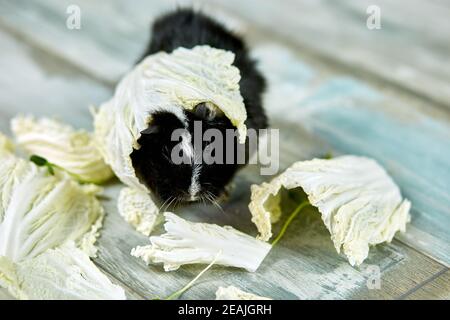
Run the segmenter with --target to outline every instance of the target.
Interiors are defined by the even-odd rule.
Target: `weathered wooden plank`
[[[259,1],[255,0],[245,1],[234,0],[228,1],[214,0],[214,2],[240,17],[253,22],[264,29],[266,33],[273,37],[280,36],[318,54],[352,68],[372,73],[391,84],[404,88],[416,94],[420,94],[441,105],[450,106],[450,65],[448,59],[450,28],[448,19],[450,8],[421,1],[332,1],[328,0],[316,1],[285,1],[282,6],[278,1]],[[381,8],[381,30],[370,30],[366,27],[367,7],[374,4]],[[428,23],[431,16],[434,23]]]
[[[15,1],[0,0],[0,22],[24,36],[30,42],[68,60],[93,76],[109,83],[113,83],[136,62],[144,50],[148,41],[150,33],[150,23],[155,16],[180,6],[180,0],[159,1],[135,0],[132,5],[128,1],[112,0],[107,3],[99,1],[80,0],[75,3],[69,0]],[[74,4],[80,9],[81,17],[80,29],[70,29],[66,27],[66,21],[69,16],[66,9]],[[223,13],[218,12],[215,16],[234,29],[240,29],[241,27],[238,21],[231,16],[224,17]],[[203,4],[199,7],[207,7],[207,4]],[[215,12],[212,7],[210,12]]]
[[[450,300],[450,272],[448,269],[444,269],[443,272],[434,277],[428,282],[419,288],[415,291],[403,297],[404,299],[411,300]]]
[[[385,81],[426,97],[442,105],[450,106],[450,64],[447,64],[449,45],[447,40],[450,36],[449,7],[427,1],[397,1],[379,0],[375,2],[367,0],[361,1],[284,1],[282,6],[275,0],[264,1],[214,0],[214,3],[245,19],[265,28],[272,35],[278,35],[345,65],[375,74]],[[4,23],[17,29],[34,41],[69,59],[86,70],[90,70],[103,79],[115,79],[122,74],[141,52],[148,37],[148,22],[156,15],[175,7],[180,1],[134,1],[131,6],[125,1],[116,0],[105,3],[82,0],[77,2],[82,14],[82,26],[80,30],[70,30],[64,25],[68,15],[65,10],[72,3],[68,0],[61,1],[51,0],[29,2],[21,0],[13,2],[2,0],[0,4],[2,8],[0,19]],[[367,7],[374,4],[381,8],[381,30],[370,30],[366,27]],[[198,7],[206,7],[211,11],[218,11],[208,1],[195,1]],[[433,16],[433,23],[429,23],[428,18]],[[36,30],[36,23],[41,27]]]
[[[149,20],[152,16],[152,12],[163,2],[157,1],[143,11],[135,10],[135,6],[119,3],[114,6],[95,1],[79,1],[76,5],[80,8],[81,16],[81,29],[68,29],[65,22],[69,16],[66,9],[74,3],[70,1],[49,1],[23,1],[2,1],[1,21],[7,25],[16,29],[24,35],[28,40],[48,49],[58,55],[70,60],[84,70],[91,73],[107,81],[119,77],[139,55],[143,47],[141,43],[145,42],[148,37],[148,27],[140,33],[133,32],[133,37],[129,35],[130,29],[136,21]],[[103,17],[110,17],[115,16],[114,23]],[[116,11],[112,15],[110,10]]]
[[[92,118],[89,111],[89,105],[96,105],[108,98],[112,94],[110,89],[92,80],[75,69],[68,66],[50,53],[40,51],[22,43],[8,34],[0,32],[0,42],[2,46],[2,53],[0,57],[0,68],[2,72],[0,79],[0,98],[1,112],[0,125],[3,130],[9,130],[9,121],[11,117],[19,113],[30,113],[39,116],[49,116],[64,119],[75,126],[88,128],[92,127]]]
[[[375,4],[370,0],[337,2],[328,0],[316,1],[284,1],[282,5],[272,0],[261,1],[215,0],[216,4],[270,31],[271,35],[279,35],[307,48],[312,49],[332,60],[376,74],[384,80],[429,98],[443,105],[450,106],[450,67],[447,63],[449,46],[447,40],[450,36],[449,7],[427,1],[394,1],[380,0],[374,3],[380,7],[382,27],[379,31],[366,28],[367,6]],[[64,25],[68,16],[66,9],[72,3],[68,0],[61,1],[51,0],[27,2],[1,0],[1,22],[19,30],[31,40],[50,49],[57,54],[65,57],[85,69],[108,81],[118,78],[139,55],[148,37],[148,23],[155,15],[173,8],[180,2],[176,1],[134,1],[131,6],[125,1],[115,0],[107,3],[82,0],[77,2],[82,14],[81,30],[70,30]],[[208,2],[197,1],[198,7],[207,7],[209,12],[218,10]],[[428,23],[429,17],[433,17],[433,23]],[[36,30],[36,23],[41,27]]]
[[[143,43],[148,36],[148,32],[137,33],[133,31],[133,37],[129,36],[129,30],[138,16],[147,15],[146,19],[150,19],[152,9],[156,5],[151,5],[147,10],[139,12],[134,10],[135,7],[124,3],[111,6],[95,1],[79,1],[76,5],[80,8],[81,16],[81,29],[68,29],[65,22],[69,16],[66,12],[67,8],[73,3],[69,1],[20,1],[1,1],[1,22],[21,33],[26,39],[52,52],[56,55],[68,59],[84,70],[108,81],[119,77],[134,62],[129,58],[139,56]],[[114,24],[104,18],[114,16]],[[112,14],[109,10],[118,11]],[[162,3],[156,0],[155,4]],[[129,22],[124,24],[124,19]]]

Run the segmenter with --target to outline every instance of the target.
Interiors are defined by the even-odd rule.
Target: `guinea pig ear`
[[[160,129],[158,125],[150,124],[149,127],[139,133],[141,133],[141,135],[149,135],[157,133],[161,130]]]
[[[215,119],[216,117],[221,116],[223,115],[222,111],[216,106],[213,104],[209,102],[205,102],[197,105],[194,110],[194,114],[198,117],[202,119],[210,121]]]

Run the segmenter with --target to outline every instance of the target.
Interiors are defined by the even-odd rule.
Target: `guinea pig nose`
[[[187,197],[187,201],[190,202],[194,202],[199,200],[201,198],[197,195],[190,195]]]

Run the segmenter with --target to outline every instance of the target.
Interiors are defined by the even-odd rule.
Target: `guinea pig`
[[[147,186],[161,203],[172,206],[188,202],[205,201],[215,202],[219,198],[226,193],[227,186],[233,178],[237,171],[245,164],[233,163],[210,163],[203,160],[195,162],[212,141],[203,141],[200,149],[192,146],[192,141],[187,142],[186,148],[190,154],[191,161],[179,164],[172,162],[171,153],[178,141],[172,141],[172,133],[177,129],[187,129],[193,137],[195,122],[201,122],[203,132],[212,127],[225,135],[226,129],[235,129],[230,120],[214,107],[206,103],[198,104],[192,111],[183,110],[187,121],[187,125],[172,113],[165,111],[155,112],[152,116],[152,120],[147,129],[142,131],[138,142],[141,148],[133,150],[130,156],[137,176],[141,182]],[[239,85],[247,113],[246,127],[258,131],[268,127],[268,122],[262,104],[262,96],[265,90],[266,84],[264,77],[257,69],[254,60],[249,56],[249,52],[243,40],[239,37],[226,29],[222,24],[203,14],[189,9],[179,9],[157,19],[152,26],[151,31],[152,37],[147,49],[141,60],[147,56],[162,51],[169,53],[180,47],[189,49],[199,45],[208,45],[214,48],[221,49],[233,52],[235,56],[233,65],[239,69],[241,77]],[[229,150],[228,144],[223,144],[222,154],[226,155]],[[238,143],[236,138],[234,142],[233,153],[237,154]],[[248,136],[244,144],[248,145]]]

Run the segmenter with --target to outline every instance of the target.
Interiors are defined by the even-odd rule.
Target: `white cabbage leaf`
[[[58,172],[53,176],[44,168],[38,167],[32,163],[11,155],[0,156],[1,165],[0,170],[0,256],[4,256],[15,262],[35,257],[49,249],[54,248],[70,240],[74,240],[91,255],[95,255],[95,249],[94,242],[104,214],[102,206],[96,197],[101,189],[93,185],[81,185],[76,182],[66,175]]]
[[[0,284],[8,288],[10,293],[16,298],[21,299],[65,300],[70,299],[84,299],[88,300],[99,299],[115,300],[122,299],[126,299],[124,291],[121,287],[113,284],[90,260],[88,255],[83,251],[76,247],[73,242],[69,242],[54,249],[49,249],[36,257],[28,259],[15,263],[4,257],[0,257]]]
[[[11,153],[14,151],[14,147],[10,139],[1,133],[0,134],[0,154],[3,153]]]
[[[15,300],[15,297],[10,294],[8,290],[0,287],[0,300]]]
[[[11,128],[19,145],[29,154],[37,155],[44,158],[51,163],[65,170],[73,176],[77,181],[100,184],[111,178],[113,173],[109,166],[105,163],[101,154],[98,150],[95,144],[91,133],[81,130],[76,131],[70,126],[52,119],[45,118],[35,119],[31,116],[18,116],[11,121]]]
[[[271,246],[265,242],[256,239],[229,226],[222,227],[214,224],[200,223],[195,223],[187,221],[170,212],[166,212],[164,215],[166,219],[165,227],[166,233],[160,236],[154,236],[150,237],[151,245],[145,246],[139,246],[133,249],[131,254],[144,260],[147,264],[152,263],[163,263],[165,271],[170,271],[178,269],[181,265],[190,264],[208,264],[215,260],[216,264],[241,268],[251,272],[255,272],[270,250]]]
[[[22,184],[24,179],[30,175],[33,171],[38,169],[34,165],[30,165],[27,161],[17,159],[12,153],[8,152],[2,152],[0,149],[0,159],[1,163],[0,168],[0,224],[3,221],[5,213],[11,201],[11,195],[18,185]]]
[[[325,225],[331,234],[331,238],[337,251],[343,250],[351,265],[359,265],[368,257],[369,246],[385,242],[390,242],[397,231],[405,231],[406,225],[410,220],[409,210],[411,205],[407,199],[403,200],[399,189],[383,168],[375,161],[369,158],[354,156],[343,156],[332,159],[316,159],[294,163],[291,167],[268,183],[251,186],[251,201],[249,206],[252,216],[252,220],[256,225],[260,233],[259,238],[267,242],[272,236],[271,225],[273,221],[272,213],[280,214],[280,190],[301,187],[308,197],[309,202],[318,209]]]
[[[146,129],[151,121],[151,114],[158,110],[169,111],[173,113],[183,122],[188,122],[182,110],[190,110],[200,103],[206,103],[221,110],[238,130],[240,143],[245,142],[246,134],[245,121],[247,117],[246,111],[239,85],[240,77],[239,69],[232,65],[235,55],[231,52],[204,46],[197,46],[191,49],[179,48],[170,53],[160,52],[149,56],[140,63],[120,81],[117,87],[113,98],[100,106],[99,110],[95,115],[95,134],[98,147],[105,159],[119,179],[128,186],[148,191],[136,176],[130,156],[134,148],[139,150],[138,140],[142,131]]]
[[[155,226],[161,221],[158,208],[147,192],[143,192],[137,189],[126,187],[124,187],[120,192],[118,200],[118,210],[120,215],[139,232],[147,236],[149,236]]]
[[[273,300],[270,298],[260,296],[250,293],[244,291],[234,286],[229,286],[227,287],[219,287],[216,292],[216,300]]]
[[[8,290],[8,294],[19,299],[125,299],[124,290],[112,284],[109,280],[90,260],[96,253],[95,242],[99,234],[104,214],[103,209],[96,197],[102,189],[93,185],[80,185],[63,171],[57,170],[52,175],[47,168],[43,168],[15,156],[13,152],[13,146],[7,138],[0,133],[0,218],[0,287]]]

